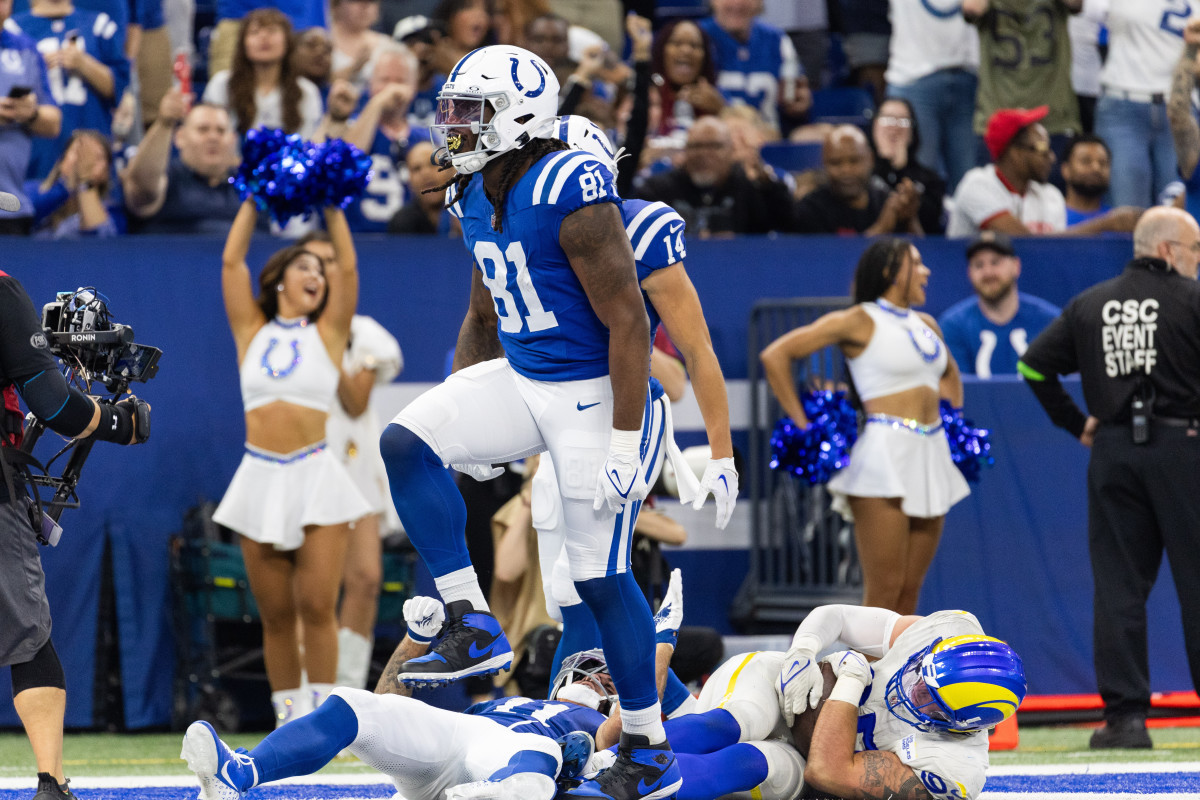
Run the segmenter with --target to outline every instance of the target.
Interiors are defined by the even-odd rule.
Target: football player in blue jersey
[[[200,781],[200,800],[236,800],[260,785],[317,771],[345,749],[390,778],[405,800],[552,800],[562,787],[578,786],[580,774],[613,762],[615,753],[594,751],[616,742],[620,732],[619,716],[611,715],[618,701],[602,650],[574,653],[555,677],[548,701],[514,696],[476,704],[461,713],[443,710],[413,699],[395,677],[404,660],[425,653],[431,639],[444,630],[444,606],[434,598],[418,597],[405,602],[406,637],[387,665],[374,694],[346,687],[337,688],[316,711],[279,727],[251,750],[230,751],[207,722],[194,722],[186,732],[181,756]],[[729,712],[718,708],[709,714],[691,714],[668,723],[696,755],[680,755],[684,778],[679,800],[708,800],[735,792],[757,790],[763,800],[791,800],[799,791],[804,761],[789,743],[748,740]],[[656,615],[656,676],[663,677],[682,618],[682,599],[677,586],[667,599],[674,612]],[[776,706],[770,681],[765,689]]]
[[[702,484],[703,492],[674,444],[667,409],[663,448],[658,451],[660,461],[649,468],[653,477],[666,451],[679,478],[679,498],[699,509],[711,490],[717,506],[716,527],[724,529],[732,514],[738,491],[738,474],[734,466],[726,389],[721,369],[713,349],[699,298],[683,266],[686,255],[685,221],[666,203],[625,199],[620,211],[634,251],[637,273],[653,331],[663,321],[687,364],[712,451]],[[563,548],[562,514],[555,491],[541,488],[556,481],[552,459],[542,457],[534,481],[532,517],[537,531],[544,592],[550,614],[565,623],[556,658],[600,645],[596,623],[570,581],[567,562]],[[561,116],[556,135],[574,149],[588,152],[616,175],[621,154],[613,148],[604,131],[584,116]],[[670,672],[663,706],[668,714],[691,697],[685,687]]]
[[[484,796],[506,800],[551,800],[556,791],[555,779],[577,774],[592,753],[592,736],[609,743],[617,734],[600,730],[619,728],[619,722],[606,716],[614,697],[602,653],[581,654],[565,667],[550,701],[516,697],[476,704],[462,713],[443,710],[407,696],[411,691],[394,679],[404,660],[424,654],[431,640],[441,632],[445,618],[442,604],[433,598],[417,597],[404,603],[408,633],[390,661],[375,693],[344,687],[337,688],[315,712],[281,726],[250,751],[231,752],[207,722],[194,722],[186,732],[181,756],[201,782],[200,800],[236,800],[257,786],[283,778],[314,773],[345,749],[392,779],[405,800],[436,800]],[[578,730],[588,736],[573,738],[571,750],[563,752],[555,739]]]
[[[612,677],[621,697],[622,742],[617,764],[598,781],[578,788],[583,797],[664,798],[679,788],[679,772],[663,730],[653,671],[654,635],[649,608],[629,570],[630,523],[648,490],[642,459],[660,445],[648,436],[649,325],[611,171],[588,153],[571,151],[555,135],[558,83],[549,67],[532,53],[509,45],[472,50],[457,63],[439,94],[435,133],[445,141],[441,159],[457,171],[446,204],[462,224],[464,240],[475,264],[470,302],[455,349],[454,375],[407,406],[386,429],[380,441],[398,514],[447,604],[449,630],[432,653],[405,663],[398,678],[407,684],[435,684],[509,667],[512,651],[483,597],[464,542],[465,507],[445,465],[485,479],[496,474],[491,466],[548,450],[556,462],[571,576],[581,597],[596,617]]]

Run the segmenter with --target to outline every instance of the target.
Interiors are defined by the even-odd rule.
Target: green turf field
[[[1090,751],[1086,744],[1092,728],[1085,726],[1026,727],[1020,730],[1021,746],[1016,750],[991,753],[993,765],[1076,764],[1092,762],[1200,762],[1200,728],[1172,728],[1152,729],[1151,735],[1156,747],[1148,751]],[[86,734],[68,735],[65,746],[67,775],[92,776],[157,775],[189,775],[178,755],[182,734]],[[17,777],[32,774],[32,754],[25,736],[17,733],[0,734],[0,777]],[[342,757],[326,767],[324,773],[363,773],[368,769],[352,757]],[[252,747],[263,734],[235,734],[223,737],[232,747]]]

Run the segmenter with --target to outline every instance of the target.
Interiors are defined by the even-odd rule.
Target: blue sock
[[[555,758],[546,753],[528,750],[522,750],[515,753],[506,766],[488,776],[488,780],[499,781],[518,773],[529,772],[544,774],[552,778],[556,778],[559,766]]]
[[[451,476],[438,457],[426,443],[410,430],[393,422],[386,427],[380,439],[380,447],[390,484],[392,499],[407,535],[435,578],[471,566],[465,538],[466,512],[465,504]]]
[[[670,715],[693,695],[672,670],[668,669],[667,677],[662,699],[662,711],[664,715]]]
[[[739,743],[741,735],[740,726],[729,712],[723,709],[717,708],[703,713],[695,714],[686,714],[664,722],[665,731],[674,751],[678,753],[701,754],[712,753]]]
[[[704,755],[676,754],[683,780],[681,788],[676,796],[677,800],[707,800],[736,792],[750,791],[765,781],[768,775],[768,764],[765,755],[757,748],[748,744],[737,744],[716,752]]]
[[[555,653],[550,672],[551,682],[557,676],[564,658],[575,653],[601,647],[601,637],[595,618],[584,602],[572,605],[559,607],[563,617],[563,627],[562,634]]]
[[[351,707],[340,697],[334,695],[327,698],[315,711],[288,723],[272,732],[249,753],[255,762],[260,784],[289,777],[312,774],[322,768],[354,741],[358,733],[358,719]],[[244,770],[237,789],[247,791],[253,778],[249,770]]]
[[[658,702],[654,670],[656,648],[654,626],[648,605],[631,572],[627,570],[613,575],[575,582],[577,591],[595,617],[601,636],[609,671],[621,699],[621,708],[631,710],[647,709]]]

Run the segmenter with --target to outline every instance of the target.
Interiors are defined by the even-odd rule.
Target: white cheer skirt
[[[312,525],[331,525],[355,521],[370,513],[371,509],[345,468],[324,444],[324,442],[286,456],[249,447],[212,519],[217,522],[256,542],[273,545],[278,551],[299,549],[305,539],[304,527]]]
[[[871,415],[851,452],[849,465],[834,476],[826,486],[833,498],[832,508],[849,521],[853,519],[846,496],[901,498],[901,508],[908,517],[929,518],[944,516],[955,503],[970,495],[969,487],[951,458],[949,446],[940,423],[934,429],[916,424],[912,421],[885,415]]]

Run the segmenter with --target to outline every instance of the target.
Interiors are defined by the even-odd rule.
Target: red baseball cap
[[[999,109],[988,120],[984,137],[985,144],[994,161],[998,160],[1014,138],[1026,127],[1045,118],[1050,110],[1046,104],[1030,109]]]

